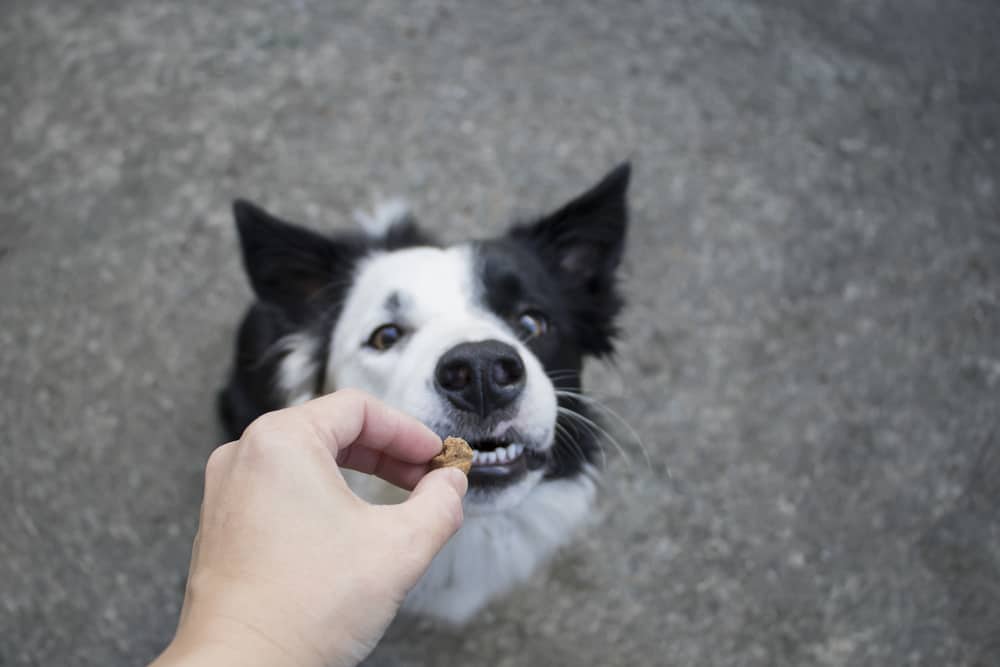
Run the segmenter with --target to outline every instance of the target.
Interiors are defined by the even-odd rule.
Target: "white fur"
[[[276,343],[276,352],[284,355],[278,369],[276,384],[278,389],[284,397],[287,405],[296,405],[307,401],[315,397],[315,380],[317,371],[316,354],[319,344],[315,337],[304,333],[288,335]]]
[[[357,208],[353,213],[356,221],[368,235],[374,238],[385,236],[391,227],[408,217],[410,213],[410,206],[403,198],[392,198],[376,202],[371,213]]]
[[[588,475],[551,481],[535,486],[523,501],[515,507],[499,513],[467,516],[462,527],[437,556],[426,573],[404,602],[403,608],[406,612],[425,614],[455,624],[465,623],[490,600],[523,582],[562,545],[566,542],[588,517],[596,487]]]

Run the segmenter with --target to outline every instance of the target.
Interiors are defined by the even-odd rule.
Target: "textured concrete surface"
[[[609,449],[607,484],[595,525],[564,556],[463,634],[432,627],[395,627],[372,663],[390,665],[1000,665],[1000,83],[1000,6],[992,0],[679,1],[621,3],[435,2],[5,2],[0,37],[0,665],[135,665],[155,655],[172,634],[200,497],[200,468],[218,436],[212,396],[225,370],[233,327],[248,294],[237,260],[227,202],[237,194],[255,198],[288,216],[333,229],[349,225],[347,213],[379,192],[408,194],[427,223],[450,238],[499,230],[511,213],[555,206],[626,155],[635,158],[634,223],[627,262],[629,307],[618,365],[592,368],[590,385],[643,438],[650,465],[622,428],[623,456]]]

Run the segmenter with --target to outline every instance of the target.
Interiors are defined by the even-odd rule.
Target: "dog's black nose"
[[[459,409],[478,414],[483,417],[511,403],[523,390],[525,383],[525,371],[521,358],[512,346],[497,340],[488,340],[479,342],[462,343],[452,348],[441,357],[435,371],[435,382],[437,390]]]

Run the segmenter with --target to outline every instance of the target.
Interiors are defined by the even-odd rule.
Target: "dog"
[[[601,433],[580,385],[583,360],[611,355],[617,335],[616,319],[623,306],[617,275],[625,246],[630,165],[623,162],[586,191],[548,215],[514,224],[503,236],[448,245],[433,242],[402,203],[390,201],[362,220],[367,230],[327,236],[282,220],[250,202],[238,200],[232,205],[245,269],[255,296],[239,328],[232,372],[218,399],[224,427],[234,439],[259,415],[345,387],[359,388],[422,421],[440,436],[462,436],[475,449],[463,524],[403,603],[404,611],[431,616],[453,624],[464,624],[491,600],[522,582],[566,542],[590,515],[596,492]],[[348,480],[357,493],[375,503],[401,500],[403,492],[373,477],[355,474]]]

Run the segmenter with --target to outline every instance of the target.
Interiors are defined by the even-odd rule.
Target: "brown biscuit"
[[[462,438],[454,437],[449,437],[444,440],[442,451],[430,460],[430,467],[433,469],[444,467],[457,467],[467,475],[471,468],[473,457],[473,451],[469,444]]]

